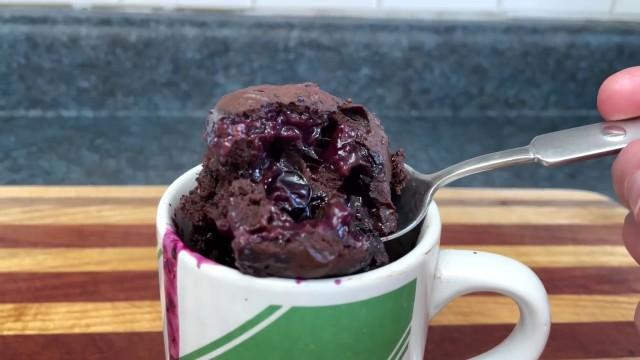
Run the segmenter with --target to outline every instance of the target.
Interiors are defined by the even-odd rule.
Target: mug
[[[439,249],[441,222],[437,205],[432,203],[413,249],[398,259],[382,267],[362,273],[326,279],[300,280],[281,278],[260,278],[246,275],[233,268],[218,264],[186,248],[178,237],[175,226],[175,212],[181,197],[196,186],[195,178],[202,167],[197,166],[181,176],[170,185],[160,200],[156,224],[158,247],[158,258],[165,352],[167,359],[390,359],[423,359],[428,331],[428,322],[448,303],[465,293],[490,291],[505,295],[515,300],[520,312],[519,322],[509,336],[500,344],[476,358],[489,359],[537,359],[543,350],[550,330],[550,311],[546,292],[540,280],[528,267],[512,259],[494,254],[471,251]]]

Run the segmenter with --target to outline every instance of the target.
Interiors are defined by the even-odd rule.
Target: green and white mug
[[[537,359],[543,350],[550,330],[550,314],[547,295],[541,282],[528,267],[512,259],[490,253],[456,250],[439,250],[441,223],[437,204],[432,204],[416,245],[410,252],[386,266],[364,273],[329,279],[303,280],[251,277],[231,268],[217,264],[185,248],[175,234],[173,217],[180,198],[195,186],[195,178],[201,167],[197,166],[184,174],[171,184],[160,201],[157,216],[158,258],[166,359],[173,359],[404,359],[423,359],[428,330],[428,323],[447,303],[460,296],[471,292],[490,291],[506,295],[516,302],[520,311],[520,319],[513,331],[500,345],[476,357],[486,359]]]

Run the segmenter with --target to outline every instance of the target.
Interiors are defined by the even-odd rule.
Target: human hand
[[[635,141],[622,150],[612,167],[612,173],[614,188],[622,203],[631,210],[625,220],[623,231],[623,237],[625,245],[632,257],[640,264],[640,141]],[[608,121],[622,120],[640,116],[640,66],[623,70],[607,78],[600,88],[597,101],[599,110],[602,116]],[[635,320],[636,325],[640,331],[640,305],[636,308]]]

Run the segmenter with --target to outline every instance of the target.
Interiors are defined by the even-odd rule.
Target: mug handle
[[[447,304],[459,296],[474,292],[487,291],[499,293],[507,296],[514,300],[518,306],[520,314],[519,321],[509,336],[498,345],[492,349],[473,358],[476,359],[538,359],[546,344],[550,329],[550,311],[547,294],[542,283],[532,270],[523,264],[510,258],[494,254],[474,251],[445,249],[440,251],[439,260],[433,285],[429,314],[430,320]]]

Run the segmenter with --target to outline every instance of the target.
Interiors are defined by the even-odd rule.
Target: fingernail
[[[630,210],[632,210],[637,220],[640,220],[640,171],[633,174],[627,178],[625,185],[625,192],[629,205]]]

